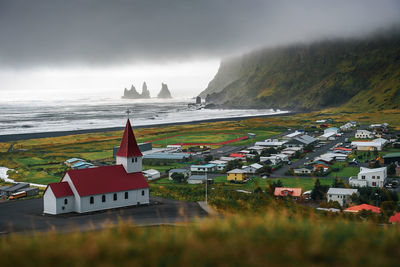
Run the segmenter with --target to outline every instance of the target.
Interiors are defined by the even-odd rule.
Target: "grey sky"
[[[113,0],[82,0],[78,1],[42,0],[0,0],[0,67],[10,69],[24,69],[57,66],[77,66],[82,65],[103,67],[107,66],[169,61],[187,61],[211,58],[218,58],[265,46],[307,41],[330,37],[359,35],[398,23],[400,19],[400,1],[392,0],[309,0],[304,1],[218,0],[145,0],[141,1]]]

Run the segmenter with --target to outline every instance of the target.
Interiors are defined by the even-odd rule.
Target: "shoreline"
[[[23,140],[36,139],[43,138],[60,137],[64,136],[82,134],[95,133],[115,131],[119,131],[124,129],[126,127],[122,126],[123,127],[114,127],[100,128],[88,129],[74,130],[60,131],[46,132],[28,133],[14,134],[0,135],[0,142],[9,142]],[[294,115],[302,113],[303,112],[288,112],[284,113],[265,115],[246,116],[225,118],[209,119],[200,120],[196,121],[180,122],[170,123],[172,122],[148,125],[144,125],[132,126],[133,129],[149,128],[156,127],[166,126],[183,125],[189,124],[208,123],[224,121],[236,121],[254,118],[267,117],[287,116]]]

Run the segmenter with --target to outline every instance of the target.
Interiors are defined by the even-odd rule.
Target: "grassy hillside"
[[[115,228],[96,232],[61,234],[53,232],[28,236],[11,235],[0,238],[0,254],[3,266],[163,266],[311,266],[397,266],[398,261],[400,226],[382,226],[366,223],[354,223],[338,219],[334,223],[309,217],[290,216],[285,212],[269,212],[265,215],[229,216],[224,219],[208,219],[192,224],[173,227],[168,226],[141,228],[128,223],[122,223]]]
[[[229,107],[261,107],[300,110],[315,110],[330,107],[343,106],[361,110],[372,110],[395,109],[400,108],[400,32],[390,35],[384,34],[363,39],[343,40],[331,40],[305,45],[295,45],[277,48],[260,50],[222,63],[218,72],[205,91],[200,95],[207,95],[207,102]]]

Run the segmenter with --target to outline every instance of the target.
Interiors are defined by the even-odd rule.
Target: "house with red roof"
[[[302,197],[302,188],[292,188],[280,187],[276,187],[274,191],[274,196],[283,198],[284,197],[290,197],[296,200]]]
[[[119,150],[116,155],[116,165],[98,167],[83,169],[70,170],[65,173],[60,182],[49,184],[45,190],[43,199],[44,203],[44,213],[49,214],[57,214],[73,212],[83,213],[135,205],[149,204],[149,186],[142,172],[142,154],[139,149],[129,120],[128,119]]]
[[[376,213],[380,213],[380,209],[381,208],[366,204],[360,204],[362,205],[354,206],[350,207],[344,210],[346,212],[350,212],[357,213],[362,210],[369,210]]]
[[[392,223],[400,223],[400,212],[395,213],[393,216],[390,217],[389,222]]]

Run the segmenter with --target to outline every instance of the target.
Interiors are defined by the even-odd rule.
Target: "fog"
[[[360,36],[400,23],[400,1],[392,0],[341,0],[331,1],[325,0],[281,1],[255,0],[244,1],[232,0],[204,0],[200,1],[172,0],[125,1],[121,0],[83,0],[77,1],[43,0],[30,1],[16,0],[0,0],[0,90],[6,91],[27,89],[36,90],[94,90],[99,89],[111,92],[121,90],[133,83],[140,88],[144,79],[149,83],[153,96],[162,82],[168,83],[176,95],[186,96],[198,94],[215,74],[220,59],[262,47],[284,45],[296,42],[307,42],[327,38]]]

